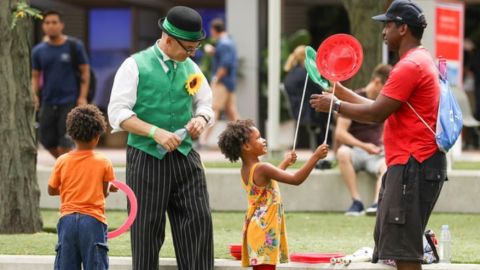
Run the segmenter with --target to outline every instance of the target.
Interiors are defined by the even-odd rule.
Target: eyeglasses
[[[177,39],[172,37],[185,51],[188,54],[192,54],[196,52],[202,45],[201,43],[197,43],[199,44],[195,47],[192,47],[188,48],[181,42]]]

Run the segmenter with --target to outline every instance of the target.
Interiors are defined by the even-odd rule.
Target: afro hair
[[[219,138],[218,145],[222,153],[232,162],[237,161],[240,157],[241,153],[241,149],[244,144],[248,142],[254,124],[252,120],[249,119],[245,120],[239,120],[232,122],[228,123],[226,129],[220,134]]]
[[[66,124],[67,132],[70,137],[75,140],[84,142],[88,142],[95,138],[95,137],[104,133],[106,129],[106,122],[104,117],[102,113],[96,106],[92,105],[85,105],[83,106],[78,106],[71,110],[67,116]]]

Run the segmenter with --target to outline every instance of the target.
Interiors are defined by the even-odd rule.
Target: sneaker
[[[376,216],[378,205],[378,203],[373,203],[366,211],[366,215],[369,216]]]
[[[364,210],[364,206],[362,202],[358,200],[353,200],[353,202],[352,204],[345,214],[345,215],[350,216],[357,216],[362,215],[365,213]]]
[[[315,168],[320,170],[331,169],[332,167],[332,162],[328,160],[321,160],[316,163]]]

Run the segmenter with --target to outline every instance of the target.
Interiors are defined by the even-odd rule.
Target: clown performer
[[[199,68],[189,57],[194,55],[205,36],[200,15],[193,9],[182,6],[176,6],[169,10],[166,17],[159,20],[158,24],[163,33],[158,41],[150,47],[133,55],[125,60],[116,73],[108,109],[109,119],[114,131],[128,130],[126,181],[138,198],[138,212],[137,217],[131,228],[132,265],[134,270],[159,269],[159,253],[165,237],[166,212],[171,225],[178,269],[213,269],[213,238],[211,214],[205,176],[199,154],[192,147],[192,139],[196,139],[212,121],[212,95],[210,86]],[[189,133],[183,140],[175,132],[185,127]],[[166,152],[159,151],[162,147]]]

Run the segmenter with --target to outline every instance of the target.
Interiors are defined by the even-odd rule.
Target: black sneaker
[[[328,160],[321,160],[316,163],[315,168],[320,170],[331,169],[332,167],[332,162]]]
[[[369,216],[376,216],[378,205],[378,203],[373,203],[366,211],[366,215]]]
[[[362,202],[358,200],[353,200],[353,202],[352,204],[345,214],[345,215],[350,216],[357,216],[362,215],[365,213],[364,208],[364,206]]]

